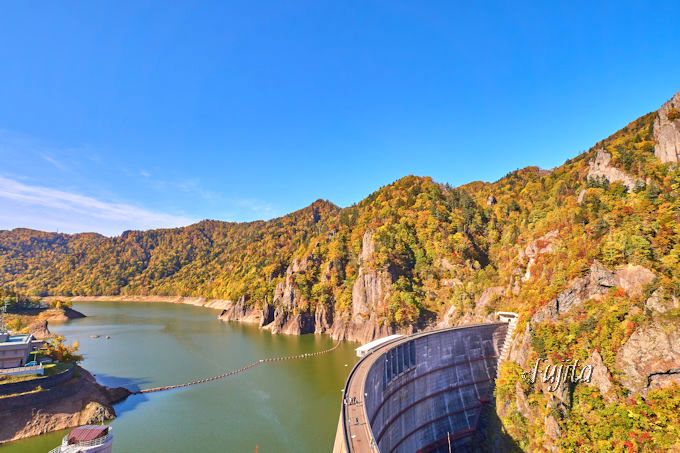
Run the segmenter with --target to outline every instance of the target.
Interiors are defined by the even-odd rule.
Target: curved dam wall
[[[492,402],[498,361],[508,327],[506,322],[442,330],[412,336],[375,353],[381,355],[373,363],[367,373],[364,384],[366,414],[375,445],[382,452],[448,451],[449,440],[454,448],[464,445],[476,431],[483,406]]]

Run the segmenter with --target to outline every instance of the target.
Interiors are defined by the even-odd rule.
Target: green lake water
[[[257,367],[239,375],[192,387],[145,395],[135,395],[115,406],[118,417],[112,422],[115,452],[264,452],[326,452],[331,450],[338,420],[343,383],[355,362],[354,343],[344,343],[334,351],[316,358],[278,362]],[[274,335],[250,325],[217,321],[217,310],[177,304],[97,302],[76,304],[74,308],[88,316],[60,325],[50,325],[51,331],[64,335],[69,343],[78,340],[85,358],[82,364],[104,385],[139,389],[185,382],[222,373],[262,358],[318,351],[332,347],[334,343],[329,337],[312,335],[296,336]],[[65,431],[19,441],[0,447],[0,453],[44,453],[57,446]],[[102,335],[94,340],[91,335]]]

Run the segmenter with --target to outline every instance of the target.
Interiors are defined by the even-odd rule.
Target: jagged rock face
[[[270,329],[273,333],[277,333],[297,335],[315,332],[315,320],[313,315],[308,312],[303,312],[294,314],[280,308],[276,310],[274,321],[266,327]]]
[[[410,334],[414,332],[413,326],[401,329],[397,329],[391,326],[380,323],[374,318],[362,323],[355,323],[347,319],[343,318],[341,319],[335,319],[331,329],[328,333],[335,339],[342,340],[358,341],[364,343],[379,338],[391,335],[397,333],[406,334]]]
[[[673,162],[676,163],[680,161],[680,91],[670,100],[659,109],[657,117],[654,124],[653,132],[655,143],[655,156],[665,163]]]
[[[274,311],[272,321],[266,325],[263,323],[264,327],[270,329],[272,333],[299,334],[311,333],[315,332],[315,316],[307,309],[301,311],[299,307],[302,305],[302,296],[295,282],[294,277],[296,273],[303,271],[308,267],[308,260],[294,260],[287,269],[285,277],[283,281],[277,285],[273,301]]]
[[[550,321],[568,322],[569,318],[559,320],[560,316],[590,299],[598,300],[614,287],[621,288],[630,297],[640,297],[646,288],[657,277],[651,270],[635,265],[622,266],[614,272],[595,260],[586,276],[573,280],[568,287],[533,316],[524,330],[513,339],[507,359],[516,362],[524,371],[533,365],[528,362],[532,356],[532,328],[535,323]],[[662,322],[638,328],[619,351],[616,360],[616,379],[633,392],[645,394],[650,389],[680,384],[680,325],[665,326]],[[539,382],[536,389],[548,398],[547,406],[548,414],[543,419],[541,428],[545,434],[543,448],[552,451],[558,451],[556,444],[561,434],[558,419],[554,414],[566,414],[571,403],[573,387],[564,385],[559,392],[552,392]],[[586,384],[598,389],[608,404],[617,401],[617,392],[611,370],[607,368],[599,351],[593,351],[591,355],[581,366],[588,364],[593,367],[590,382]],[[514,399],[515,406],[521,415],[540,424],[540,411],[528,403],[528,396],[518,381]],[[676,304],[672,298],[663,296],[658,289],[647,301],[647,308],[659,311],[668,310]]]
[[[547,305],[543,307],[535,313],[531,320],[534,324],[540,322],[547,320],[556,320],[560,315],[581,304],[591,298],[599,296],[606,293],[610,288],[616,286],[616,281],[615,274],[607,269],[596,260],[591,266],[588,277],[584,277],[575,279],[566,290],[559,294],[557,298],[550,301]]]
[[[579,193],[577,197],[577,202],[580,206],[582,204],[585,199],[585,196],[587,192],[585,189],[582,189]]]
[[[390,273],[382,269],[375,269],[371,266],[375,248],[372,231],[366,231],[362,238],[362,246],[359,258],[359,266],[357,278],[354,283],[352,290],[351,312],[341,317],[334,317],[332,327],[328,332],[334,339],[354,340],[364,342],[399,332],[406,334],[414,332],[413,326],[398,329],[381,321],[379,317],[384,311],[386,301],[389,295],[389,290],[392,280]]]
[[[260,324],[260,328],[261,327],[265,326],[273,322],[275,315],[275,310],[272,304],[265,303],[262,310],[262,316]]]
[[[38,320],[29,325],[28,330],[36,339],[45,339],[51,336],[51,333],[49,329],[47,320]]]
[[[598,149],[595,158],[589,164],[588,179],[594,179],[603,178],[610,182],[620,182],[627,187],[630,192],[638,185],[642,183],[641,182],[617,168],[610,165],[611,155],[603,149]]]
[[[371,260],[375,251],[375,244],[373,239],[372,232],[368,231],[363,235],[362,242],[362,246],[359,258],[359,269],[357,278],[353,285],[352,294],[352,321],[356,323],[362,323],[374,313],[374,309],[380,305],[385,295],[384,281],[387,273],[370,269]]]
[[[368,319],[374,312],[374,308],[380,306],[384,299],[385,291],[385,281],[388,277],[383,273],[372,271],[365,272],[361,268],[352,289],[352,320],[357,323],[361,323]]]
[[[241,296],[236,303],[228,302],[218,317],[220,320],[227,321],[238,321],[261,324],[262,312],[255,307],[254,304],[249,304],[246,296]]]
[[[624,290],[627,295],[633,297],[641,295],[645,287],[654,281],[656,275],[651,271],[641,266],[628,264],[613,272],[595,260],[589,269],[589,276],[575,279],[566,290],[559,294],[557,298],[551,301],[535,313],[531,320],[535,323],[547,320],[556,320],[562,314],[590,299],[600,297],[613,287],[618,287]]]
[[[616,366],[622,372],[621,383],[631,391],[645,393],[648,389],[666,386],[673,384],[680,384],[680,326],[676,324],[666,325],[654,322],[636,329],[619,351],[616,358]]]
[[[286,270],[284,279],[276,286],[272,303],[265,302],[260,310],[242,297],[235,303],[229,303],[219,317],[223,320],[238,320],[257,323],[263,328],[268,329],[273,333],[293,334],[326,333],[339,340],[352,340],[364,342],[395,333],[397,329],[379,322],[379,317],[384,308],[388,290],[391,284],[391,275],[385,270],[371,268],[375,245],[371,231],[367,231],[363,237],[357,278],[353,286],[351,308],[349,312],[335,315],[333,302],[326,304],[305,300],[295,281],[296,274],[307,270],[309,266],[321,266],[312,256],[293,260]],[[330,263],[320,277],[329,281],[332,268]],[[413,327],[402,329],[403,333],[412,333]]]
[[[277,286],[274,297],[274,305],[284,307],[287,309],[293,309],[296,305],[296,301],[300,299],[300,292],[294,284],[294,273],[298,272],[302,269],[297,260],[294,260],[287,270],[284,281]]]
[[[333,309],[324,304],[320,304],[317,308],[315,312],[315,322],[314,320],[315,328],[314,333],[318,334],[325,333],[331,330],[333,323]]]

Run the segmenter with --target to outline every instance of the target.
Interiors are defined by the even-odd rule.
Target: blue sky
[[[290,2],[80,2],[4,3],[0,22],[0,230],[21,226],[53,231],[96,231],[113,236],[125,230],[181,225],[205,218],[240,221],[274,217],[303,207],[320,197],[347,207],[380,187],[408,174],[427,175],[454,186],[474,180],[497,180],[509,171],[529,165],[555,167],[642,114],[654,110],[680,88],[680,2],[492,2],[316,1]]]

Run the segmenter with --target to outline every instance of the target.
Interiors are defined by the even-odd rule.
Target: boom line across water
[[[241,368],[223,373],[218,375],[207,378],[180,384],[162,386],[139,390],[132,394],[142,394],[151,393],[198,385],[222,379],[242,373],[258,366],[274,362],[280,361],[302,359],[313,358],[333,351],[339,347],[340,341],[331,348],[313,353],[309,353],[286,356],[272,357],[259,360],[248,364]]]

